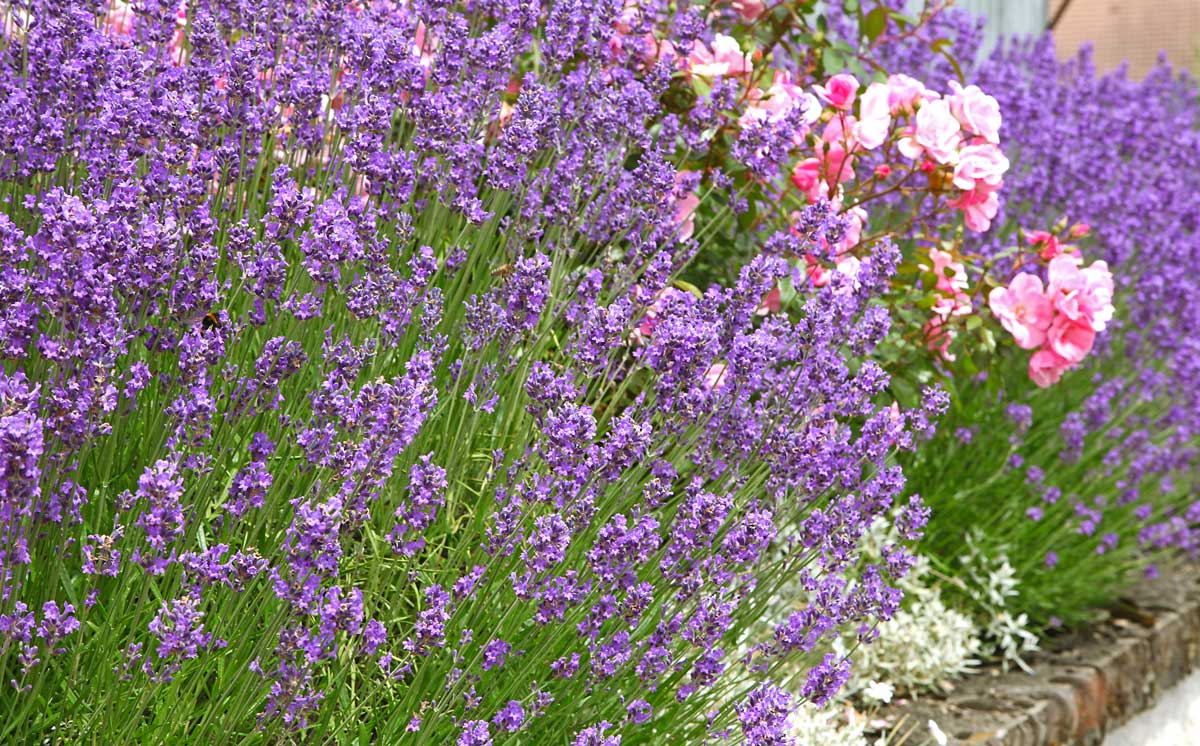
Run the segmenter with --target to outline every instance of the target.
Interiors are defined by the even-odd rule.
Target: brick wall
[[[1141,77],[1155,64],[1160,50],[1165,52],[1173,65],[1200,72],[1200,0],[1070,0],[1070,4],[1056,29],[1056,45],[1061,57],[1071,57],[1084,42],[1093,41],[1097,66],[1104,71],[1111,69],[1125,60],[1129,61],[1131,75]],[[1064,0],[1049,0],[1049,11],[1051,15],[1063,4]]]

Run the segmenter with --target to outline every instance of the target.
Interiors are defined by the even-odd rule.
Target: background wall
[[[1047,0],[957,0],[956,6],[987,18],[986,32],[987,36],[984,53],[990,50],[1000,38],[1015,35],[1023,36],[1040,34],[1045,28],[1047,16]]]
[[[1200,46],[1200,0],[1072,0],[1056,30],[1056,42],[1060,55],[1069,56],[1085,41],[1094,41],[1098,68],[1108,70],[1128,58],[1132,76],[1141,77],[1155,64],[1160,50],[1165,50],[1173,65],[1196,71]],[[1049,0],[1051,13],[1058,9],[1065,0]]]

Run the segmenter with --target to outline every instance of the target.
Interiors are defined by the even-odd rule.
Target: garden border
[[[932,718],[949,738],[949,743],[976,746],[1097,746],[1106,734],[1156,703],[1161,695],[1200,665],[1200,572],[1171,573],[1135,587],[1109,610],[1109,618],[1081,631],[1048,641],[1044,650],[1026,657],[1034,672],[990,670],[956,683],[954,690],[944,697],[926,697],[893,709],[891,715],[907,717],[903,730],[924,731],[926,721]]]

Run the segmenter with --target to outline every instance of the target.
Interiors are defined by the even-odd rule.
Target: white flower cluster
[[[927,558],[918,556],[916,566],[898,583],[905,596],[905,608],[878,628],[879,636],[872,644],[859,646],[854,652],[854,676],[850,688],[868,696],[869,682],[883,681],[905,692],[935,688],[945,681],[970,672],[977,663],[976,656],[979,650],[979,632],[970,617],[945,605],[933,580]],[[864,540],[865,553],[873,559],[881,555],[883,546],[898,539],[892,527],[884,521],[877,521]]]
[[[869,645],[860,646],[854,653],[854,688],[861,688],[860,681],[883,680],[902,690],[909,691],[937,688],[942,682],[970,672],[977,663],[976,657],[979,651],[979,632],[970,617],[945,605],[937,587],[928,585],[928,562],[920,557],[917,565],[901,583],[908,606],[878,628],[879,637]]]
[[[865,723],[862,718],[844,719],[840,714],[837,705],[832,703],[823,708],[810,704],[801,705],[790,717],[790,735],[794,738],[796,743],[806,746],[869,746],[863,731]]]
[[[1038,638],[1027,629],[1028,619],[1027,614],[1014,615],[1009,609],[1010,601],[1018,595],[1016,573],[1003,550],[996,552],[994,556],[988,556],[980,549],[978,534],[972,533],[966,537],[966,551],[963,566],[963,579],[966,583],[968,591],[983,613],[980,621],[982,638],[993,647],[1006,671],[1009,664],[1015,664],[1027,671],[1031,670],[1021,655],[1038,649]]]

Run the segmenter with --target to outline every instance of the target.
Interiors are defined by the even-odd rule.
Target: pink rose
[[[995,98],[985,93],[976,85],[971,85],[964,88],[956,81],[949,81],[953,93],[946,99],[953,114],[966,130],[985,138],[989,143],[999,144],[999,130],[1001,126],[1000,106]]]
[[[1057,383],[1065,371],[1071,367],[1070,363],[1049,349],[1044,348],[1034,353],[1030,359],[1028,372],[1031,380],[1039,387],[1045,388]]]
[[[861,260],[850,254],[844,254],[839,256],[835,264],[835,273],[844,278],[836,287],[835,293],[843,295],[852,293],[859,285],[857,277],[861,268]]]
[[[886,140],[891,124],[891,116],[888,102],[889,90],[885,84],[875,82],[870,84],[860,99],[859,117],[853,129],[855,139],[865,148],[869,150],[877,148]]]
[[[761,17],[766,10],[766,3],[762,0],[733,0],[732,7],[743,20],[748,21],[753,21]]]
[[[784,120],[796,110],[802,111],[805,129],[815,123],[819,118],[821,108],[815,97],[793,82],[789,74],[784,71],[775,71],[771,87],[766,91],[756,88],[748,92],[749,106],[739,120],[739,125],[745,128],[752,124],[765,122],[773,124]]]
[[[1044,231],[1031,231],[1026,234],[1026,239],[1031,247],[1039,248],[1039,254],[1043,259],[1050,260],[1062,253],[1060,244],[1056,236],[1050,232]]]
[[[1095,339],[1096,333],[1089,324],[1075,322],[1062,315],[1056,316],[1047,333],[1048,346],[1059,356],[1070,363],[1075,364],[1083,360],[1091,349]]]
[[[989,185],[984,182],[977,182],[976,187],[973,191],[964,191],[956,198],[948,202],[949,206],[963,209],[966,226],[973,231],[982,232],[988,230],[999,209],[999,200],[996,193],[1003,184]]]
[[[932,310],[935,314],[943,319],[947,319],[952,316],[961,316],[971,312],[972,306],[970,298],[965,292],[969,286],[964,265],[948,252],[941,249],[929,249],[929,256],[933,267],[923,263],[919,264],[920,269],[935,275],[937,279],[935,288],[939,296]]]
[[[821,133],[821,141],[828,143],[844,143],[852,148],[856,143],[853,132],[857,121],[853,115],[834,116],[827,122]]]
[[[903,112],[912,113],[918,104],[940,98],[940,94],[927,88],[922,82],[906,75],[900,74],[894,74],[889,77],[886,84],[889,92],[888,101],[889,108],[892,114]]]
[[[854,165],[854,156],[846,151],[843,146],[836,144],[831,144],[826,147],[822,164],[822,173],[827,183],[832,180],[840,184],[855,178]]]
[[[959,162],[955,165],[953,181],[958,188],[967,191],[974,190],[979,182],[992,186],[1000,185],[1003,174],[1008,170],[1010,163],[998,147],[989,143],[965,146],[959,153]]]
[[[1050,260],[1048,271],[1049,281],[1048,293],[1057,311],[1071,322],[1087,326],[1094,331],[1103,331],[1113,315],[1113,278],[1105,262],[1099,261],[1081,270],[1082,259],[1076,255],[1063,253]]]
[[[687,59],[687,68],[694,75],[706,78],[713,78],[723,76],[748,76],[752,71],[752,63],[750,55],[742,52],[736,39],[724,34],[716,34],[710,47],[698,42]]]
[[[678,235],[679,241],[688,241],[694,233],[694,214],[700,202],[700,198],[695,191],[691,191],[683,197],[675,199],[674,223],[679,227]],[[679,171],[676,175],[676,183],[678,184],[693,172]]]
[[[843,111],[849,111],[856,97],[859,83],[853,75],[843,73],[835,75],[828,80],[825,85],[814,85],[814,89],[821,100],[836,109]]]
[[[835,292],[839,294],[850,294],[857,286],[857,277],[861,267],[861,261],[852,255],[844,254],[838,257],[832,270],[814,256],[810,254],[805,257],[805,267],[807,275],[814,286],[820,288],[830,284],[836,276],[842,278],[837,284]]]
[[[1105,261],[1099,260],[1082,270],[1085,280],[1084,304],[1088,309],[1092,323],[1092,328],[1098,332],[1103,331],[1114,315],[1113,294],[1114,288],[1113,277]]]
[[[844,215],[848,222],[846,231],[841,244],[846,250],[853,248],[861,241],[862,232],[868,220],[868,215],[865,209],[859,206],[855,206],[847,211]]]
[[[816,158],[808,158],[796,163],[792,170],[791,181],[798,190],[804,193],[810,202],[814,202],[822,196],[822,187],[825,186],[820,174],[820,161]]]
[[[779,312],[781,309],[781,291],[778,285],[774,285],[770,291],[761,299],[760,304],[755,313],[759,316],[764,316]]]
[[[694,235],[694,213],[700,202],[699,198],[694,192],[681,199],[676,201],[674,220],[679,229],[678,240],[687,241]]]
[[[646,32],[641,39],[641,58],[646,67],[652,67],[657,64],[660,59],[676,60],[677,64],[682,65],[686,64],[687,60],[679,60],[679,56],[673,44],[668,40],[661,40],[657,38],[650,32]]]
[[[953,293],[966,290],[968,286],[964,265],[950,253],[944,250],[934,248],[929,250],[930,259],[933,264],[932,268],[925,264],[919,265],[922,270],[934,273],[937,277],[937,289],[947,293]]]
[[[827,144],[818,150],[818,158],[809,158],[798,162],[793,168],[791,182],[812,201],[824,196],[829,196],[829,182],[840,184],[855,178],[854,165],[854,156],[847,153],[845,148],[839,144]]]
[[[922,106],[915,117],[915,130],[900,142],[900,151],[909,158],[915,159],[926,153],[940,164],[950,163],[956,156],[961,139],[961,126],[951,113],[948,104],[942,100],[935,100]]]
[[[1007,288],[995,288],[989,293],[988,303],[992,311],[1022,349],[1035,349],[1044,342],[1054,315],[1054,309],[1044,291],[1042,280],[1034,274],[1023,273],[1016,276]]]
[[[830,270],[820,263],[816,257],[810,254],[806,254],[805,259],[805,270],[807,275],[814,287],[823,287],[829,283],[832,274]]]

